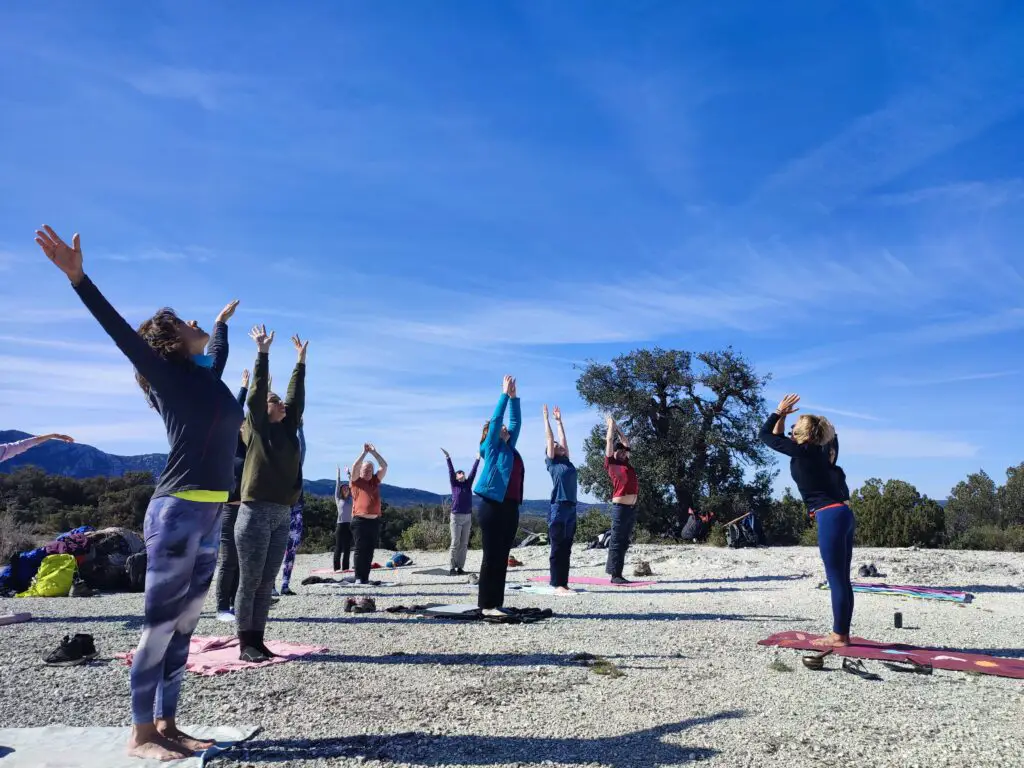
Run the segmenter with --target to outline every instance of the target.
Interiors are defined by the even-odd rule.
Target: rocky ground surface
[[[894,673],[868,661],[884,681],[870,682],[840,671],[812,672],[802,667],[799,652],[759,647],[756,641],[782,629],[828,630],[829,594],[814,587],[824,576],[815,549],[724,550],[707,547],[636,546],[628,560],[649,560],[658,585],[636,589],[593,588],[575,597],[510,594],[507,605],[552,607],[556,617],[528,626],[406,618],[381,611],[391,605],[473,602],[476,589],[461,579],[416,574],[418,568],[447,565],[443,553],[411,553],[417,566],[383,574],[388,585],[369,590],[346,587],[298,585],[311,568],[329,566],[330,555],[300,556],[293,584],[300,595],[282,598],[273,611],[267,638],[321,644],[329,651],[300,661],[215,677],[187,676],[180,713],[182,723],[260,725],[254,740],[212,762],[224,766],[662,766],[697,763],[713,766],[1002,766],[1023,764],[1024,681],[939,671],[930,677]],[[133,647],[139,637],[142,595],[120,594],[78,599],[0,600],[0,611],[32,611],[35,621],[0,628],[0,727],[128,724],[128,669],[110,656]],[[975,593],[974,603],[963,605],[875,595],[857,595],[854,633],[869,638],[1024,657],[1024,558],[1014,554],[864,549],[855,552],[855,563],[874,562],[891,583],[957,587]],[[39,661],[67,633],[93,633],[103,659],[86,666],[50,669]],[[510,570],[511,583],[547,572],[546,549],[515,550],[525,567]],[[576,574],[601,576],[604,552],[578,550],[573,557]],[[362,616],[343,613],[344,595],[372,594],[379,612]],[[228,634],[208,604],[196,634],[206,636]],[[587,666],[576,658],[583,653],[606,658],[612,665]],[[905,629],[893,628],[895,610],[903,612]],[[470,552],[470,566],[479,563],[479,552]]]

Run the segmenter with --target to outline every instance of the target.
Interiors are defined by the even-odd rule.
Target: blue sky
[[[239,298],[228,377],[232,386],[255,354],[244,330],[262,320],[279,333],[271,368],[283,381],[294,358],[285,339],[294,331],[310,338],[307,477],[331,476],[336,463],[350,463],[363,439],[375,442],[391,463],[394,484],[445,491],[441,444],[466,466],[507,371],[518,375],[527,418],[522,437],[530,497],[547,495],[540,403],[561,404],[575,448],[596,419],[576,398],[574,364],[650,345],[701,350],[733,345],[773,377],[769,397],[794,390],[837,423],[851,485],[871,476],[904,478],[940,498],[968,472],[984,468],[997,477],[1023,459],[1024,203],[1024,5],[1012,2],[689,3],[631,2],[180,2],[4,2],[0,27],[0,297],[4,310],[0,358],[0,427],[64,432],[114,453],[164,450],[162,424],[143,402],[126,363],[31,240],[44,220],[66,235],[80,231],[91,277],[133,324],[164,304],[208,324],[227,300]]]

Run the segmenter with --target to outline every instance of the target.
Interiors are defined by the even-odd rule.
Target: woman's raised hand
[[[542,405],[542,412],[544,420],[547,421],[549,417],[549,408],[547,404]]]
[[[248,389],[250,380],[250,373],[248,369],[244,369],[242,373],[241,382],[242,388]]]
[[[518,397],[517,392],[517,382],[514,376],[512,378],[508,394],[509,394],[509,397],[514,399]]]
[[[514,381],[513,377],[509,375],[505,375],[503,379],[503,383],[502,390],[504,394],[509,395],[511,391]]]
[[[298,355],[299,362],[305,362],[309,341],[303,342],[297,334],[293,336],[291,340],[295,348]]]
[[[450,458],[450,455],[448,451],[446,451],[443,447],[440,449],[445,456],[446,458]]]
[[[231,301],[224,307],[216,318],[216,322],[227,323],[235,312],[240,301],[236,299]]]
[[[83,258],[80,242],[80,237],[76,232],[73,236],[71,246],[64,242],[49,225],[44,225],[42,230],[37,230],[35,240],[49,259],[69,278],[73,285],[77,286],[84,277]]]
[[[257,343],[259,353],[268,353],[273,342],[275,333],[273,331],[268,335],[266,331],[265,325],[257,325],[251,329],[249,336]]]
[[[556,422],[561,422],[561,412],[559,407],[555,406],[553,410],[553,415]]]
[[[776,410],[777,413],[781,416],[787,416],[800,410],[794,406],[800,401],[800,396],[797,394],[787,394],[780,402]]]
[[[74,439],[67,435],[55,433],[52,433],[44,436],[43,435],[44,439],[57,440],[67,443],[74,443]]]

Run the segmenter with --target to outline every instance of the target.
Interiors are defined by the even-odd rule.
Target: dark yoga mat
[[[453,576],[449,574],[449,569],[439,568],[433,568],[414,571],[413,573],[417,575],[443,576],[451,578],[460,578],[460,575]],[[461,575],[462,579],[469,575],[472,572],[467,572]]]
[[[1020,679],[1024,679],[1024,660],[961,652],[954,649],[938,648],[925,648],[902,644],[886,644],[854,637],[851,641],[851,645],[835,649],[834,654],[838,656],[884,661],[900,661],[911,659],[920,664],[930,664],[937,669],[978,673]],[[760,645],[819,651],[823,650],[811,642],[821,636],[797,631],[790,631],[775,634],[757,643]]]

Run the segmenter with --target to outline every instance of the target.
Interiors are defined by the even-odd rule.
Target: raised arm
[[[236,397],[238,404],[244,408],[245,406],[249,387],[250,373],[248,369],[244,369],[242,373],[242,382]]]
[[[302,419],[305,403],[305,383],[306,355],[308,347],[308,341],[303,343],[297,335],[292,337],[292,341],[297,353],[298,358],[289,385],[286,400],[288,418],[294,419],[294,423],[298,424]]]
[[[570,457],[570,452],[561,415],[560,407],[555,406],[553,413],[557,425],[559,442],[565,451],[566,458]]]
[[[380,454],[372,444],[369,447],[369,452],[377,461],[379,468],[377,474],[378,480],[383,481],[383,480],[387,473],[388,466],[386,461]]]
[[[785,395],[774,413],[770,414],[760,431],[759,438],[763,443],[774,450],[792,457],[800,455],[802,450],[799,445],[776,428],[779,422],[788,415],[797,411],[796,404],[800,399],[797,394]]]
[[[479,465],[480,459],[476,458],[472,466],[470,473],[467,478],[467,481],[470,486],[473,484],[476,476]]]
[[[511,402],[508,431],[510,435],[508,445],[513,449],[516,447],[521,430],[522,425],[521,402],[518,397],[516,380],[513,378],[510,391],[510,402]]]
[[[500,397],[490,420],[489,425],[488,433],[483,445],[481,445],[481,452],[485,447],[494,449],[501,440],[500,434],[505,412],[508,406],[510,397],[509,392],[514,380],[511,376],[505,375],[503,382],[503,391]]]
[[[546,453],[547,458],[552,459],[554,458],[554,435],[550,423],[548,406],[544,403],[542,410],[544,425],[545,429]]]
[[[341,469],[339,465],[337,468],[337,474],[335,494],[335,500],[340,502],[342,499],[341,491],[342,487],[341,478]]]
[[[440,448],[445,456],[450,480],[450,485],[453,489],[456,484],[456,473],[449,453],[444,448]]]
[[[74,439],[66,435],[56,434],[48,434],[46,435],[31,437],[15,442],[0,445],[0,463],[13,458],[35,447],[52,439],[59,440],[68,443],[73,443]]]
[[[212,370],[217,378],[221,378],[227,363],[229,350],[228,337],[228,322],[233,315],[238,305],[238,300],[233,300],[221,310],[215,321],[213,332],[206,351],[213,359]]]
[[[350,472],[350,476],[354,476],[355,478],[359,478],[361,465],[369,452],[370,445],[364,443],[363,450],[357,459],[352,465]]]
[[[614,450],[617,427],[614,419],[610,415],[606,419],[607,428],[606,435],[606,458],[612,458],[615,452]]]
[[[37,230],[35,240],[49,259],[67,276],[82,302],[140,374],[157,390],[169,384],[172,364],[156,352],[119,314],[100,292],[84,272],[80,239],[77,233],[73,236],[71,247],[65,243],[50,226],[45,225],[43,230]]]
[[[267,334],[265,326],[255,326],[249,334],[257,345],[258,352],[254,368],[252,386],[249,392],[247,421],[256,429],[260,428],[267,422],[267,400],[270,390],[269,359],[269,350],[273,342],[274,333]]]

